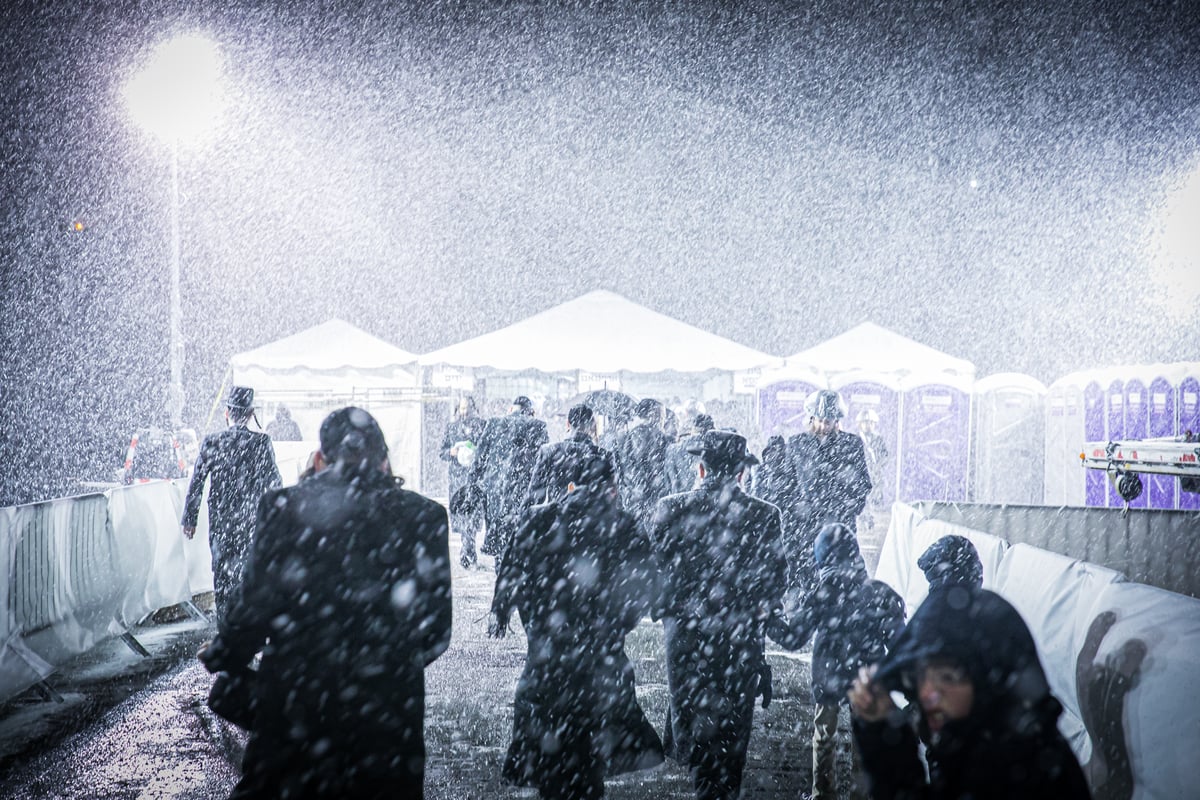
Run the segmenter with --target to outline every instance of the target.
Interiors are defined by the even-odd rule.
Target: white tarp
[[[109,490],[109,513],[117,547],[122,579],[128,588],[119,611],[118,620],[126,628],[133,626],[155,610],[191,600],[193,593],[190,586],[181,530],[182,502],[179,491],[170,481],[154,481],[149,483]]]
[[[485,367],[505,371],[519,371],[613,373],[624,371],[636,373],[729,371],[750,369],[779,361],[773,357],[649,309],[612,292],[599,289],[498,330],[421,356],[420,363],[429,366],[444,364],[459,367]]]

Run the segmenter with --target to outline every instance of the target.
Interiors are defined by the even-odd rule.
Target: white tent
[[[332,409],[348,405],[363,407],[376,417],[387,437],[394,471],[413,481],[419,481],[421,408],[417,356],[383,341],[340,319],[331,319],[319,325],[249,351],[234,355],[230,361],[232,384],[254,388],[261,421],[265,426],[280,406],[287,407],[305,439],[315,447],[320,423]],[[276,448],[282,470],[292,470],[293,464],[283,465],[284,455],[300,452],[306,448],[282,444]],[[285,473],[285,483],[294,476]]]
[[[923,381],[933,378],[955,385],[964,379],[974,381],[975,368],[971,362],[954,357],[870,322],[865,322],[818,345],[788,357],[782,369],[772,372],[771,380],[795,370],[808,371],[815,370],[829,377],[854,370],[903,379],[910,385],[915,385],[918,378]]]
[[[633,372],[638,373],[728,371],[756,368],[779,359],[646,308],[612,292],[599,289],[498,330],[421,356],[420,364],[478,368],[485,367],[508,372],[535,370],[548,373],[581,371],[593,373]]]

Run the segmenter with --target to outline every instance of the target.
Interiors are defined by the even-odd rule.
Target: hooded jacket
[[[1081,767],[1056,726],[1062,707],[1052,695],[1031,634],[1018,612],[1001,596],[986,590],[956,586],[931,594],[915,614],[878,669],[873,680],[889,690],[900,691],[917,703],[917,677],[921,663],[933,657],[950,658],[962,665],[973,684],[974,698],[970,714],[965,719],[948,722],[935,738],[921,716],[915,732],[904,714],[897,713],[882,721],[867,723],[855,717],[854,728],[874,798],[1040,798],[1066,800],[1091,797]],[[917,755],[917,733],[927,745],[928,783]]]

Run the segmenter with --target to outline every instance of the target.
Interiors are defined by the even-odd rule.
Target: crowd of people
[[[391,471],[385,439],[373,417],[359,408],[339,409],[324,421],[312,467],[296,486],[280,490],[267,436],[246,429],[254,392],[235,386],[228,398],[229,429],[204,439],[182,519],[186,536],[193,534],[201,492],[208,479],[219,634],[200,657],[225,683],[245,683],[241,720],[252,732],[234,797],[421,797],[424,765],[424,668],[446,650],[450,634],[450,530],[461,535],[460,565],[475,569],[481,552],[494,556],[496,573],[488,633],[502,638],[518,615],[528,650],[513,702],[513,731],[502,775],[546,798],[600,798],[606,777],[674,760],[688,767],[697,798],[736,798],[740,794],[756,704],[769,705],[773,692],[766,642],[797,650],[812,641],[813,797],[838,797],[833,765],[839,715],[849,706],[860,793],[878,798],[1087,797],[1081,769],[1054,724],[1062,708],[1051,696],[1029,631],[1009,603],[983,588],[978,556],[967,539],[946,537],[920,558],[932,590],[906,626],[904,602],[888,585],[868,578],[855,527],[872,494],[872,460],[882,457],[869,438],[840,430],[845,407],[836,391],[817,391],[807,400],[808,431],[769,440],[759,457],[748,450],[746,437],[698,413],[673,437],[665,428],[667,409],[653,398],[639,401],[620,430],[601,432],[594,408],[582,403],[567,410],[565,437],[555,443],[527,397],[516,397],[506,414],[483,419],[464,397],[441,445],[451,478],[448,508],[408,490]],[[662,622],[670,706],[661,735],[639,706],[624,638],[645,617]],[[898,708],[893,691],[910,700]]]

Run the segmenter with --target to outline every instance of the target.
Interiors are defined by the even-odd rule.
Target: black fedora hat
[[[254,408],[254,392],[253,388],[242,386],[232,386],[228,393],[226,403],[227,407],[232,410],[249,410]]]
[[[736,471],[744,467],[758,464],[759,460],[747,450],[746,438],[732,431],[718,430],[709,430],[691,439],[686,449],[688,453],[701,456],[702,460],[711,468],[729,471]]]

